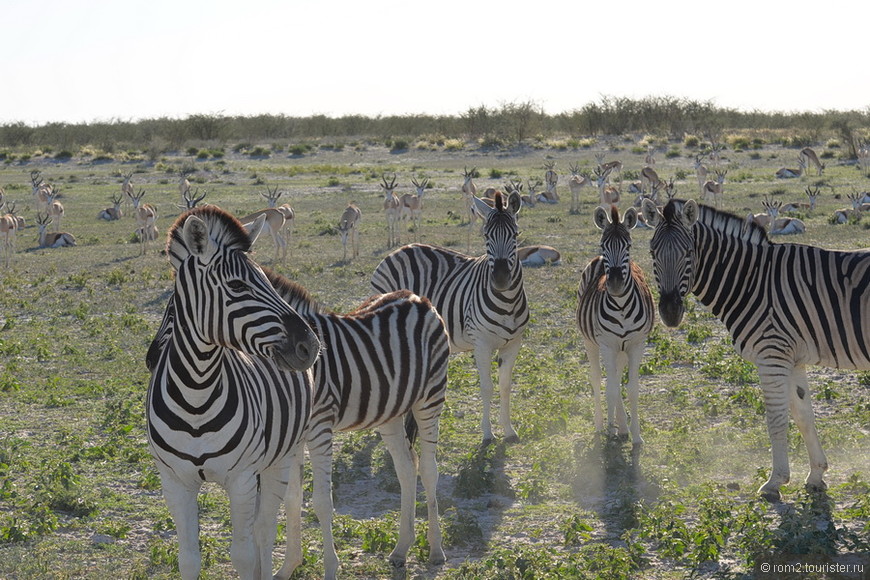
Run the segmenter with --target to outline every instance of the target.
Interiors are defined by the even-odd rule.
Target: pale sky
[[[817,112],[828,110],[867,110],[870,105],[870,3],[866,0],[812,0],[808,2],[753,0],[609,2],[538,0],[522,2],[351,0],[196,0],[0,0],[4,24],[0,36],[0,124],[183,118],[195,114],[311,116],[443,114],[458,115],[472,107],[533,102],[550,114],[573,111],[604,97],[672,96],[748,111]]]

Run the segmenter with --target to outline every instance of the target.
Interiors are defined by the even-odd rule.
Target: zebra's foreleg
[[[601,356],[599,347],[594,341],[584,340],[589,364],[589,379],[592,387],[594,411],[594,426],[597,432],[601,432],[604,430],[603,415],[601,404],[601,384],[602,380],[601,363]]]
[[[481,428],[483,436],[482,445],[484,447],[489,445],[493,442],[493,437],[491,423],[491,410],[493,391],[494,388],[491,373],[491,363],[493,354],[493,350],[487,345],[479,344],[475,346],[474,354],[475,362],[478,371],[482,406]]]
[[[608,412],[608,420],[607,424],[608,434],[615,425],[617,436],[621,439],[628,437],[628,421],[622,396],[622,377],[626,362],[626,356],[624,352],[612,348],[606,344],[601,346],[602,356],[606,373],[606,385],[605,390]]]
[[[289,487],[288,482],[289,473],[286,462],[284,465],[274,466],[261,473],[257,510],[254,525],[254,539],[259,561],[255,563],[254,577],[266,580],[272,579],[272,553],[275,543],[277,531],[277,514],[286,492]],[[298,545],[300,536],[296,536]]]
[[[812,402],[806,371],[802,365],[794,368],[791,374],[791,383],[789,387],[791,413],[803,438],[809,456],[810,470],[805,482],[807,489],[814,491],[823,491],[827,487],[823,478],[828,466],[827,460],[821,446],[815,424]]]
[[[288,580],[294,571],[302,562],[301,537],[301,523],[303,464],[303,456],[301,450],[290,456],[289,478],[285,498],[285,508],[287,524],[285,533],[286,539],[286,546],[284,562],[281,568],[275,575],[275,580]]]
[[[638,345],[632,345],[627,349],[628,379],[627,389],[631,414],[630,430],[633,444],[636,448],[644,443],[640,433],[639,420],[639,368],[645,342]]]
[[[255,472],[246,472],[241,474],[227,485],[227,492],[229,497],[232,532],[232,537],[230,554],[233,565],[242,580],[252,580],[263,578],[259,550],[255,540],[254,528],[259,506],[258,479]]]
[[[761,363],[758,368],[760,382],[763,392],[765,404],[765,416],[771,444],[772,468],[769,480],[759,488],[759,494],[769,502],[774,503],[781,500],[780,487],[788,482],[790,478],[790,472],[788,458],[788,425],[789,415],[788,411],[789,397],[787,391],[789,383],[789,372],[780,366],[768,365]]]
[[[430,546],[429,563],[435,565],[443,564],[446,558],[442,545],[442,537],[438,514],[437,487],[439,476],[436,459],[436,450],[439,430],[438,417],[431,419],[424,419],[421,415],[415,414],[419,430],[420,449],[419,470],[427,500],[428,533],[427,537]]]
[[[161,482],[164,497],[176,527],[179,547],[178,552],[178,562],[180,574],[183,580],[196,580],[199,576],[201,568],[201,556],[199,542],[198,507],[197,496],[200,489],[200,485],[190,486],[176,478],[171,471],[161,471]]]
[[[506,443],[519,443],[519,438],[510,421],[510,403],[512,387],[512,373],[522,342],[522,334],[499,349],[498,369],[500,404],[500,422],[504,435]]]
[[[334,580],[337,574],[339,562],[334,543],[332,528],[334,508],[332,494],[332,431],[324,431],[325,439],[319,434],[317,443],[309,442],[309,457],[311,462],[313,475],[313,507],[320,524],[323,537],[324,580]]]
[[[405,434],[404,425],[404,416],[399,416],[387,422],[378,429],[392,458],[401,490],[401,503],[399,523],[399,535],[397,543],[389,557],[389,561],[394,568],[404,568],[408,551],[413,543],[415,534],[414,527],[416,496],[417,468],[417,458]]]

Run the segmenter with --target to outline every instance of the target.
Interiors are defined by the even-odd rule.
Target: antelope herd
[[[622,202],[624,184],[638,209],[645,198],[659,204],[658,196],[664,191],[669,199],[675,192],[675,179],[680,175],[667,179],[659,174],[667,164],[656,164],[655,148],[649,145],[641,165],[629,173],[638,181],[623,183],[623,174],[629,175],[622,160],[607,158],[607,151],[595,152],[595,164],[584,167],[579,163],[570,163],[567,183],[571,196],[569,214],[579,214],[583,203],[583,188],[597,189],[595,204],[605,207]],[[424,201],[427,191],[435,187],[432,178],[418,173],[409,177],[408,189],[404,191],[396,173],[382,174],[379,186],[383,194],[382,207],[386,223],[386,250],[401,245],[403,231],[418,241],[423,231]],[[129,207],[134,223],[130,237],[138,242],[140,255],[146,254],[150,243],[159,239],[157,204],[144,202],[145,188],[134,188],[134,172],[120,174],[120,192],[109,197],[111,204],[98,212],[97,219],[121,223],[128,212],[121,207]],[[38,248],[51,248],[75,245],[75,235],[61,230],[67,212],[59,186],[47,182],[39,169],[30,171],[30,183],[36,219]],[[761,204],[761,213],[749,213],[747,219],[767,229],[771,235],[799,234],[806,231],[806,224],[794,212],[804,217],[815,212],[823,181],[805,187],[805,200],[781,201],[765,197]],[[266,185],[266,191],[257,193],[266,201],[266,207],[239,218],[242,223],[251,223],[262,214],[266,216],[263,230],[273,241],[275,262],[284,262],[290,250],[296,214],[289,203],[277,204],[285,192]],[[727,206],[724,196],[725,180],[729,170],[722,158],[723,145],[714,141],[710,147],[695,155],[689,169],[697,179],[699,199],[717,208]],[[500,189],[506,193],[518,192],[523,207],[533,209],[539,204],[559,204],[559,175],[555,160],[544,160],[542,174],[510,179]],[[460,207],[460,225],[467,226],[466,249],[470,251],[472,235],[481,216],[474,201],[479,198],[491,206],[496,187],[487,187],[480,198],[474,180],[478,176],[477,169],[466,166],[462,172]],[[21,209],[0,190],[0,237],[4,263],[8,268],[16,247],[16,236],[25,226],[25,219],[15,211]],[[334,231],[341,238],[344,260],[359,256],[361,208],[352,201],[344,210]],[[803,147],[796,156],[797,167],[785,166],[775,172],[774,178],[808,180],[811,168],[817,178],[823,177],[826,166],[811,147]],[[834,211],[827,220],[832,224],[842,224],[857,220],[870,210],[870,193],[854,191],[843,196],[851,203]],[[202,204],[207,194],[191,187],[192,170],[178,171],[178,191],[182,202],[173,204],[183,212]],[[527,264],[559,263],[558,250],[543,246],[527,248]],[[858,169],[870,178],[870,146],[860,145],[856,150]],[[647,227],[640,214],[638,227]]]

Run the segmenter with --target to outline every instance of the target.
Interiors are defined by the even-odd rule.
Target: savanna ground
[[[463,169],[476,167],[478,191],[514,178],[542,178],[544,161],[556,161],[562,203],[521,210],[521,245],[548,244],[562,251],[562,264],[525,271],[532,316],[514,375],[512,417],[522,443],[480,449],[478,381],[470,353],[451,357],[448,399],[441,424],[439,501],[448,563],[439,569],[427,566],[424,533],[408,558],[409,578],[765,578],[764,563],[860,563],[870,575],[870,372],[810,369],[818,429],[830,463],[827,494],[810,495],[801,486],[808,469],[804,446],[794,425],[790,430],[792,478],[781,504],[771,506],[755,497],[771,466],[756,370],[735,355],[721,324],[690,298],[687,318],[678,330],[656,325],[642,363],[640,419],[645,445],[640,453],[594,434],[587,358],[573,321],[577,284],[583,267],[597,253],[599,237],[590,217],[598,191],[586,187],[579,216],[569,214],[568,167],[571,162],[592,169],[596,151],[623,162],[625,184],[636,179],[649,141],[658,147],[656,168],[663,178],[675,177],[679,197],[698,197],[693,160],[704,145],[637,137],[485,150],[467,143],[420,143],[398,151],[364,140],[322,143],[294,149],[265,145],[257,150],[202,147],[149,159],[134,150],[116,155],[80,154],[58,161],[46,150],[7,155],[0,169],[0,184],[29,224],[18,236],[11,266],[0,274],[0,578],[171,578],[177,576],[175,533],[145,441],[143,401],[149,378],[143,360],[173,284],[170,266],[159,250],[166,231],[180,212],[176,173],[183,168],[207,201],[241,215],[265,206],[259,194],[276,185],[298,213],[287,262],[275,262],[270,239],[257,241],[254,258],[308,287],[327,308],[347,312],[370,294],[369,277],[387,251],[380,178],[396,172],[401,194],[412,191],[410,177],[430,177],[421,229],[402,229],[402,243],[418,240],[465,251],[467,234],[460,193]],[[804,187],[818,185],[822,192],[816,212],[802,214],[808,233],[787,240],[845,249],[870,246],[870,217],[837,227],[828,222],[833,209],[849,205],[845,194],[870,186],[855,165],[842,161],[836,141],[815,145],[829,166],[824,175],[781,181],[772,176],[781,166],[796,166],[797,149],[748,139],[725,150],[722,166],[728,169],[724,207],[737,213],[760,212],[764,194],[786,201],[804,201]],[[386,556],[395,542],[398,487],[388,456],[375,433],[339,434],[335,458],[336,538],[343,577],[390,577]],[[111,223],[96,219],[127,173],[158,209],[161,238],[140,257],[131,216]],[[204,578],[230,578],[228,506],[223,491],[209,485],[200,497]],[[66,213],[62,228],[78,237],[77,248],[38,249],[29,175],[34,168],[61,190]],[[335,227],[344,206],[353,199],[363,211],[360,257],[345,262]],[[317,520],[306,503],[304,537],[305,563],[295,577],[312,579],[322,573]],[[633,256],[651,277],[648,247],[650,231],[635,229]],[[471,254],[483,253],[482,236],[471,232]],[[425,503],[420,503],[417,526],[424,530]],[[276,567],[284,551],[280,542],[275,551]]]

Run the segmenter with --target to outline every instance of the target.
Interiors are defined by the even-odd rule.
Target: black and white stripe
[[[507,441],[517,441],[518,437],[510,422],[511,374],[521,345],[523,332],[529,319],[529,310],[523,284],[522,268],[517,256],[518,227],[516,217],[521,204],[519,195],[513,192],[507,199],[496,191],[494,209],[475,197],[476,209],[485,217],[484,230],[487,253],[479,257],[472,257],[446,249],[429,245],[413,244],[394,251],[379,264],[372,278],[373,288],[379,292],[407,289],[430,300],[444,320],[447,327],[452,352],[473,351],[479,373],[483,408],[481,424],[484,444],[492,440],[490,411],[493,388],[491,365],[494,352],[499,351],[500,423]]]
[[[321,347],[307,323],[280,298],[263,273],[247,254],[264,220],[255,221],[250,235],[236,219],[212,205],[183,214],[171,229],[167,251],[176,273],[174,291],[146,361],[152,374],[146,402],[148,440],[161,477],[164,495],[178,531],[180,572],[184,579],[197,579],[201,565],[198,536],[197,495],[204,481],[215,481],[228,491],[233,531],[231,560],[242,578],[271,578],[271,555],[275,537],[277,511],[286,490],[291,463],[301,460],[301,443],[310,415],[313,364]]]
[[[413,439],[419,434],[420,448],[419,472],[427,495],[429,527],[430,563],[440,564],[444,561],[436,495],[438,475],[436,456],[440,417],[446,392],[449,343],[443,321],[428,300],[405,290],[374,296],[349,315],[340,315],[323,310],[302,287],[267,269],[267,275],[278,292],[315,330],[323,347],[322,355],[314,365],[315,393],[307,441],[314,477],[314,507],[323,532],[325,578],[335,578],[339,566],[332,535],[333,507],[331,489],[333,432],[377,428],[391,454],[401,487],[401,507],[399,540],[389,559],[394,566],[403,567],[413,541],[418,459],[413,448]],[[288,540],[284,566],[275,578],[287,579],[302,561],[300,541],[302,489],[299,481],[289,485],[286,504]]]
[[[611,429],[615,424],[618,435],[626,437],[629,433],[626,414],[621,393],[621,385],[624,369],[628,368],[627,391],[631,408],[631,436],[635,445],[641,444],[638,411],[639,381],[639,366],[647,338],[653,327],[654,315],[653,299],[640,268],[630,257],[631,231],[637,224],[637,214],[635,208],[629,208],[620,222],[618,208],[614,204],[609,211],[600,206],[595,209],[594,222],[601,231],[601,255],[593,259],[583,271],[578,291],[577,323],[584,340],[590,363],[590,381],[593,388],[595,428],[600,431],[604,428],[600,396],[602,358],[607,372],[606,392],[608,415],[607,429]]]
[[[659,308],[664,323],[673,327],[680,323],[684,310],[683,299],[689,290],[726,325],[741,356],[757,365],[765,400],[767,426],[771,440],[773,467],[770,478],[759,491],[772,502],[780,498],[779,486],[789,481],[787,422],[790,408],[810,455],[810,472],[805,483],[811,488],[825,488],[823,477],[828,465],[817,435],[805,366],[816,365],[847,369],[870,369],[870,250],[834,251],[801,244],[774,244],[756,223],[688,201],[671,200],[660,213],[653,205],[644,203],[643,214],[656,228],[650,244],[655,274],[661,294]]]

